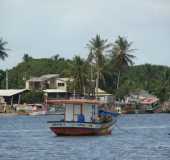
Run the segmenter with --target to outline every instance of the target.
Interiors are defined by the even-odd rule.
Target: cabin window
[[[64,83],[58,83],[59,88],[60,87],[63,87],[64,85]]]

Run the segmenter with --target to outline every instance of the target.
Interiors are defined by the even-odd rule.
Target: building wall
[[[53,89],[57,88],[56,83],[56,78],[53,78],[49,80],[48,79],[49,89]]]
[[[59,89],[63,90],[67,90],[67,82],[59,80],[58,78],[56,81],[56,88]],[[63,85],[62,86],[62,84],[63,84]]]
[[[47,80],[41,81],[35,81],[27,80],[25,83],[25,85],[26,89],[35,90],[51,89],[58,89],[65,90],[66,92],[67,88],[67,80],[66,80],[62,78],[63,79],[58,78],[54,77],[56,78],[51,78]]]
[[[106,103],[113,103],[114,101],[113,96],[111,95],[105,95],[107,96],[103,95],[105,96],[100,95],[99,98],[100,101]]]

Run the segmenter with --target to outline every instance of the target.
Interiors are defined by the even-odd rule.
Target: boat
[[[100,135],[109,135],[111,134],[113,125],[116,123],[118,115],[120,115],[118,113],[110,112],[104,110],[105,105],[96,100],[82,99],[70,99],[66,100],[46,100],[47,104],[63,105],[64,109],[64,117],[62,120],[56,121],[48,121],[49,127],[54,134],[58,136],[81,136]]]
[[[33,116],[46,115],[46,111],[45,111],[41,110],[43,111],[38,111],[30,112],[29,115]]]
[[[31,108],[31,112],[30,110],[29,115],[33,116],[46,115],[47,111],[45,110],[44,105],[40,104],[29,104],[28,106],[32,107]]]

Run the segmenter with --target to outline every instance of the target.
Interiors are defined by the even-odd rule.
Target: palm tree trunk
[[[117,90],[119,88],[120,78],[120,71],[118,72],[117,85]]]
[[[98,94],[99,82],[99,76],[100,72],[98,70],[97,72],[96,85],[96,98],[98,98]]]

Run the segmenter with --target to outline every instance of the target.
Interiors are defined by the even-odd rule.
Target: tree
[[[113,45],[111,52],[110,50],[111,54],[111,58],[113,63],[114,69],[116,69],[118,72],[117,85],[117,89],[119,88],[120,76],[121,71],[123,71],[127,69],[129,65],[130,66],[134,64],[133,59],[136,57],[130,53],[132,53],[136,50],[135,49],[131,49],[132,43],[133,42],[128,42],[126,38],[119,36],[118,38]]]
[[[0,70],[0,88],[4,88],[4,87],[3,81],[5,81],[5,75],[6,77],[5,72],[6,71]]]
[[[71,72],[70,72],[72,79],[73,77],[73,88],[77,90],[80,94],[81,95],[83,95],[84,90],[87,80],[87,67],[85,61],[79,56],[74,56],[73,61],[72,59]]]
[[[0,59],[2,60],[6,60],[4,59],[8,57],[8,54],[6,52],[7,48],[6,50],[5,45],[8,43],[5,41],[3,41],[2,37],[0,40]]]
[[[96,37],[91,39],[87,45],[87,48],[88,46],[90,52],[88,56],[88,60],[90,63],[94,63],[95,64],[96,72],[97,70],[96,77],[96,92],[98,96],[99,81],[101,72],[104,66],[105,56],[104,58],[104,53],[106,49],[110,47],[110,45],[106,39],[101,39],[100,35],[96,35]]]
[[[24,62],[29,62],[27,61],[34,59],[30,56],[28,55],[30,54],[24,54],[23,59]]]
[[[60,56],[61,55],[57,54],[53,56],[52,55],[51,59],[56,61],[59,60]]]

